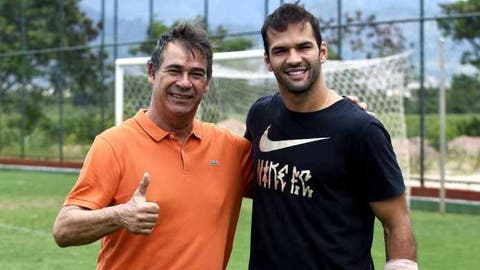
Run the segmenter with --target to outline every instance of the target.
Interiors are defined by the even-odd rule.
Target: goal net
[[[327,86],[343,95],[355,95],[368,104],[368,108],[380,119],[390,133],[395,151],[406,180],[409,179],[408,143],[406,137],[406,132],[403,105],[403,97],[407,90],[406,86],[411,73],[412,66],[410,59],[410,52],[382,58],[344,61],[328,60],[322,67]],[[244,125],[246,115],[251,104],[263,95],[273,94],[278,91],[273,73],[267,71],[263,59],[263,50],[251,50],[249,51],[215,53],[213,61],[213,75],[208,92],[204,97],[196,116],[200,120],[219,124],[234,123],[238,126]],[[146,70],[148,58],[128,58],[116,60],[115,97],[115,123],[118,124],[125,119],[134,115],[139,108],[147,108],[150,102],[151,92]],[[237,127],[236,132],[242,134],[243,129]]]

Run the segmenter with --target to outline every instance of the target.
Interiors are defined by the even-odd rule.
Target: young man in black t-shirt
[[[417,269],[415,240],[411,227],[402,175],[395,156],[388,133],[379,121],[340,96],[324,84],[321,68],[327,57],[327,45],[322,41],[317,19],[298,4],[284,4],[266,18],[262,31],[265,49],[265,61],[268,69],[275,74],[280,93],[259,99],[251,108],[247,117],[246,137],[252,142],[256,181],[254,185],[253,213],[249,269],[374,269],[370,251],[372,243],[375,216],[381,221],[384,228],[387,262],[385,269]]]

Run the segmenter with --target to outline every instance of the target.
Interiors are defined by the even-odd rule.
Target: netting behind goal
[[[382,122],[390,133],[396,154],[403,171],[405,179],[409,179],[408,147],[407,142],[403,106],[403,96],[406,90],[407,79],[411,71],[410,52],[383,58],[347,61],[334,61],[330,60],[322,66],[327,86],[343,95],[355,95],[368,104],[369,108]],[[278,91],[275,79],[272,73],[267,71],[263,59],[263,50],[254,50],[250,51],[219,53],[214,53],[213,76],[208,93],[204,97],[196,116],[201,120],[208,122],[219,123],[230,121],[244,123],[250,105],[260,97],[264,95],[272,94]],[[148,82],[146,66],[147,58],[131,58],[129,59],[117,59],[116,64],[116,91],[115,120],[116,124],[129,117],[133,116],[139,108],[148,108],[152,89]]]

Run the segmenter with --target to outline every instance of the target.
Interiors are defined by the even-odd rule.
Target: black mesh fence
[[[180,1],[148,1],[92,0],[74,1],[52,0],[0,0],[0,159],[38,160],[62,162],[82,161],[95,135],[114,124],[114,59],[137,56],[147,56],[153,47],[155,27],[169,27],[180,21],[196,19],[204,24],[215,44],[222,48],[237,48],[231,44],[236,37],[250,40],[250,48],[258,49],[263,48],[259,31],[265,16],[285,1],[237,1],[234,12],[229,1],[192,0]],[[417,107],[409,110],[417,120],[428,113],[428,104],[436,102],[437,96],[429,94],[424,89],[438,89],[434,79],[438,77],[438,40],[442,35],[438,22],[464,20],[473,25],[478,19],[480,14],[467,8],[464,13],[448,14],[441,11],[441,1],[425,1],[422,12],[422,1],[379,1],[377,6],[358,6],[347,1],[336,1],[304,0],[305,7],[320,18],[324,39],[329,42],[331,56],[346,59],[383,56],[413,49],[412,81],[410,99],[414,101],[405,105]],[[479,74],[475,67],[463,65],[462,51],[469,51],[469,44],[446,37],[447,82],[452,81],[452,77],[466,70],[473,74]],[[432,121],[415,120],[418,128],[407,130],[409,137],[425,137]],[[423,150],[422,160],[429,159],[429,146]],[[390,38],[382,41],[381,36]]]

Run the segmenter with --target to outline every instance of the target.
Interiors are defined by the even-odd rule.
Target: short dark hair
[[[191,22],[186,22],[178,25],[163,34],[157,41],[156,46],[151,56],[149,63],[151,63],[155,72],[157,72],[163,60],[163,52],[167,44],[171,42],[178,42],[194,54],[197,50],[201,55],[206,61],[207,67],[206,71],[207,73],[207,80],[210,80],[212,73],[213,53],[211,44],[207,37],[207,33],[199,26]]]
[[[319,20],[311,13],[309,12],[297,1],[296,3],[288,3],[284,4],[279,7],[271,14],[267,16],[262,27],[261,31],[264,47],[265,52],[269,57],[269,45],[267,35],[267,30],[270,28],[276,31],[282,32],[287,30],[288,24],[303,23],[309,22],[312,27],[318,47],[320,47],[322,42],[321,32],[319,24]]]

